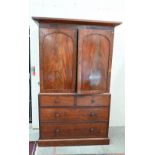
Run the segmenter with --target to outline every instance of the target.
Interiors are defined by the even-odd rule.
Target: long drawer
[[[79,123],[71,124],[67,123],[63,124],[49,123],[41,123],[40,126],[40,138],[43,139],[47,139],[54,138],[58,139],[65,138],[89,138],[87,137],[94,138],[103,138],[108,136],[108,123]]]
[[[80,121],[108,121],[109,115],[109,107],[104,107],[102,108],[40,108],[40,121],[43,122],[61,122]]]
[[[110,94],[105,94],[103,95],[85,95],[77,96],[77,106],[109,106],[110,104],[110,96],[111,98]]]

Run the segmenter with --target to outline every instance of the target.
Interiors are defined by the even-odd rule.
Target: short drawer
[[[40,106],[73,106],[74,104],[74,97],[72,96],[64,96],[60,95],[62,96],[56,95],[57,96],[51,95],[39,95],[39,98]]]
[[[105,94],[107,95],[88,95],[84,96],[86,95],[78,96],[77,97],[77,106],[109,106],[110,104],[110,94]]]
[[[99,138],[103,138],[108,136],[108,123],[87,123],[69,124],[61,124],[41,123],[40,126],[40,138],[42,139],[59,138],[89,138],[87,137],[94,138],[92,137]]]
[[[40,121],[43,122],[63,122],[82,121],[108,121],[109,115],[109,109],[108,107],[105,107],[101,108],[40,108]]]

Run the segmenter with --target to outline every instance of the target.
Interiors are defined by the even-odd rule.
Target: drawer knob
[[[93,128],[91,128],[89,129],[90,133],[94,133],[95,131],[95,129]]]
[[[56,114],[55,112],[55,117],[60,117],[60,113],[58,111]]]
[[[55,100],[54,103],[57,104],[61,102],[59,100]]]
[[[96,115],[96,113],[94,112],[90,112],[90,116],[93,117],[97,116]]]
[[[56,129],[55,132],[57,134],[61,133],[60,132],[60,129]]]
[[[92,98],[91,103],[95,103],[95,100],[93,99]]]

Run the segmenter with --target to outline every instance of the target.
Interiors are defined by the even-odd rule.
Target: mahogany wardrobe
[[[86,145],[109,144],[110,140],[108,136],[110,109],[110,99],[111,95],[109,91],[112,60],[112,56],[114,32],[114,27],[122,23],[119,22],[92,21],[88,20],[62,19],[33,17],[39,24],[39,42],[40,76],[40,93],[38,94],[39,102],[39,124],[40,136],[38,144],[40,146],[57,146],[80,145]]]

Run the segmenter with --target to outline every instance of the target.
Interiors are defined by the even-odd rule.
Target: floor
[[[110,139],[111,140],[110,145],[105,145],[87,146],[76,146],[58,147],[36,147],[35,155],[47,155],[66,154],[101,154],[108,154],[119,155],[123,155],[125,151],[125,127],[110,127],[109,131],[109,135]],[[37,130],[33,130],[30,124],[29,140],[32,141],[37,141],[39,137],[39,131]]]

